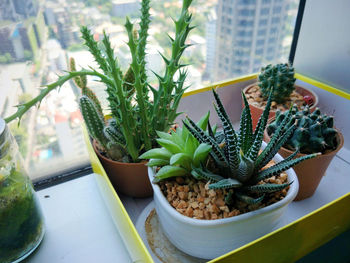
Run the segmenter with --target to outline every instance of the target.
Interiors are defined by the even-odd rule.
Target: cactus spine
[[[296,128],[292,135],[284,145],[287,148],[291,150],[298,150],[303,153],[312,153],[321,152],[323,153],[327,150],[335,150],[338,144],[337,139],[337,130],[333,128],[334,122],[333,117],[321,113],[320,109],[316,108],[312,114],[307,106],[302,110],[298,111],[297,107],[293,105],[293,108],[288,111],[282,113],[277,110],[275,121],[270,124],[267,129],[269,134],[274,134],[276,130],[288,114],[292,114],[293,118],[296,122]]]
[[[278,103],[282,103],[288,99],[295,88],[294,85],[296,79],[294,77],[294,69],[290,64],[284,63],[286,64],[280,64],[272,65],[270,64],[262,68],[260,73],[258,77],[259,81],[258,85],[259,85],[262,95],[266,100],[268,97],[271,89],[273,86],[274,90],[272,96],[272,100]]]
[[[192,0],[183,0],[181,13],[178,19],[174,20],[175,28],[175,38],[170,40],[172,47],[171,57],[169,59],[162,55],[166,65],[165,72],[162,77],[157,75],[159,82],[159,88],[154,88],[148,82],[146,72],[146,62],[145,58],[149,24],[150,24],[150,0],[141,0],[141,11],[140,28],[138,33],[127,17],[125,27],[128,34],[128,45],[133,58],[128,71],[123,74],[108,37],[105,33],[101,44],[104,48],[100,48],[99,43],[95,41],[91,32],[87,27],[81,27],[82,39],[103,73],[93,69],[76,71],[75,61],[70,59],[70,71],[65,75],[59,77],[57,81],[44,88],[37,97],[28,102],[18,106],[17,112],[6,119],[7,122],[20,117],[31,107],[38,103],[50,92],[71,79],[75,80],[76,85],[82,89],[82,94],[93,102],[95,110],[100,117],[98,132],[92,130],[92,125],[89,129],[90,135],[100,141],[108,153],[111,145],[125,146],[127,158],[133,162],[140,162],[139,155],[156,145],[157,130],[168,131],[175,119],[179,115],[176,111],[180,100],[186,88],[184,84],[187,73],[179,69],[185,66],[179,63],[182,54],[188,46],[185,42],[189,32],[194,28],[190,26],[192,15],[188,12]],[[102,137],[101,128],[102,110],[99,102],[95,95],[87,86],[86,74],[98,77],[100,82],[105,84],[108,96],[109,108],[118,128],[119,133],[114,133],[112,128],[104,128],[104,134],[108,141]],[[88,111],[84,108],[89,117],[93,117],[91,109]],[[173,79],[178,72],[178,79]],[[152,101],[149,97],[152,92]],[[82,104],[86,103],[86,98]]]

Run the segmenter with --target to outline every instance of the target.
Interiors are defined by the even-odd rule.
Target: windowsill
[[[89,175],[75,179],[37,192],[46,221],[46,233],[41,245],[25,262],[32,263],[61,262],[132,262],[130,257],[116,227],[100,194],[93,173]],[[280,227],[296,220],[322,206],[347,193],[350,182],[350,178],[347,174],[350,164],[340,158],[335,157],[328,170],[327,174],[322,180],[315,194],[310,198],[300,201],[291,203],[283,217]],[[151,202],[152,198],[143,199],[126,197],[121,195],[120,197],[134,225],[144,208]]]

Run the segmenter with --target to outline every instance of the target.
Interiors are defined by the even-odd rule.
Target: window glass
[[[68,58],[74,57],[78,67],[96,66],[94,61],[82,44],[79,27],[85,25],[91,29],[96,39],[101,39],[105,30],[108,34],[123,70],[127,69],[130,58],[126,44],[127,38],[124,26],[126,14],[136,23],[139,13],[140,1],[135,0],[123,1],[97,0],[7,0],[0,2],[0,113],[2,117],[8,116],[15,111],[14,106],[31,99],[39,93],[39,87],[57,80],[57,75],[62,75],[68,69],[67,64]],[[182,62],[190,65],[187,83],[192,84],[191,89],[195,89],[214,82],[251,73],[267,63],[286,62],[290,49],[299,0],[282,0],[278,1],[264,0],[260,1],[252,0],[233,1],[223,0],[197,0],[192,2],[193,24],[197,27],[189,34],[188,43],[193,45],[184,52]],[[89,164],[88,156],[82,134],[82,119],[77,102],[81,92],[73,82],[69,82],[43,100],[40,108],[33,108],[21,121],[20,127],[16,122],[11,122],[11,130],[19,144],[27,168],[33,178],[57,173],[62,170]],[[173,32],[174,26],[171,18],[178,17],[181,0],[151,0],[151,22],[147,50],[148,55],[147,60],[149,68],[159,73],[163,67],[158,51],[170,52],[169,38],[163,32]],[[108,112],[108,105],[103,85],[88,77],[89,86],[102,101],[103,108]],[[156,79],[150,71],[151,81]]]

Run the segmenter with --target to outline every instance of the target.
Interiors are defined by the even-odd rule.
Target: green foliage
[[[288,158],[266,169],[261,170],[273,157],[284,143],[288,139],[295,127],[292,123],[292,115],[288,113],[263,151],[259,154],[262,145],[263,135],[267,122],[272,99],[271,98],[272,90],[270,93],[266,108],[264,110],[259,120],[255,132],[252,131],[252,121],[249,106],[244,94],[242,94],[245,105],[241,116],[240,127],[238,134],[235,131],[223,106],[217,93],[213,90],[216,103],[215,108],[223,126],[224,136],[224,144],[218,142],[209,130],[207,133],[190,119],[188,117],[188,123],[184,122],[185,126],[200,143],[205,143],[211,146],[212,150],[210,154],[215,163],[218,173],[213,173],[207,169],[195,169],[196,174],[198,179],[211,180],[210,189],[220,189],[235,188],[234,193],[238,199],[250,203],[258,203],[263,200],[265,193],[269,193],[282,190],[293,182],[282,184],[257,184],[262,180],[278,174],[305,160],[315,157],[318,154],[313,154],[294,159]],[[290,127],[287,129],[282,129],[282,127]]]
[[[294,77],[294,69],[291,65],[287,64],[279,64],[273,65],[269,64],[261,69],[261,72],[258,77],[259,81],[259,86],[262,94],[265,99],[267,99],[269,95],[271,89],[273,86],[272,100],[278,103],[282,103],[288,99],[290,95],[295,89],[294,84],[296,79]]]
[[[28,50],[24,50],[24,58],[25,60],[29,60],[33,59],[33,53],[32,52]]]
[[[76,71],[72,68],[71,72],[59,77],[57,81],[44,88],[36,98],[18,106],[17,112],[5,119],[7,123],[16,118],[20,119],[27,110],[38,103],[50,92],[63,84],[70,79],[74,79],[80,88],[87,90],[83,79],[88,75],[98,77],[100,82],[105,84],[112,117],[123,139],[126,157],[133,162],[139,162],[139,155],[155,146],[157,136],[156,131],[167,131],[179,114],[176,112],[181,98],[185,90],[184,83],[186,76],[186,72],[180,69],[185,66],[179,62],[183,53],[188,46],[185,42],[189,33],[194,28],[190,26],[192,17],[188,10],[192,0],[183,0],[181,13],[178,19],[174,20],[175,28],[175,39],[170,38],[171,48],[171,54],[169,58],[162,54],[166,65],[163,76],[157,75],[158,83],[157,90],[148,83],[146,72],[145,50],[146,46],[150,21],[149,6],[151,0],[143,0],[141,7],[141,16],[137,38],[134,32],[134,26],[127,17],[125,26],[129,39],[127,43],[132,57],[130,67],[134,75],[131,79],[129,74],[123,74],[108,37],[105,33],[101,44],[95,41],[91,32],[87,27],[81,27],[82,37],[85,45],[93,56],[99,67],[99,71],[93,69]],[[98,108],[98,102],[86,92],[81,107],[87,115],[83,119],[88,122],[90,135],[100,143],[110,158],[115,159],[111,156],[112,149],[116,143],[109,141],[116,136],[111,136],[109,128],[106,135],[102,118]],[[129,84],[133,84],[133,89],[129,88]],[[99,130],[94,131],[95,127]],[[89,104],[88,108],[84,107]]]
[[[207,157],[211,149],[210,145],[203,143],[199,143],[190,133],[185,127],[183,128],[178,128],[170,133],[161,132],[157,132],[158,136],[157,142],[162,148],[155,148],[148,151],[141,155],[140,158],[145,159],[151,159],[147,165],[151,167],[156,166],[163,166],[157,173],[154,182],[157,182],[164,179],[179,176],[190,175],[193,169],[201,167],[207,159]],[[206,129],[209,118],[209,112],[196,124],[203,129]]]
[[[0,64],[4,64],[8,62],[6,57],[2,55],[0,55]]]
[[[312,153],[321,152],[323,153],[328,150],[332,150],[336,149],[338,145],[337,136],[337,130],[333,128],[334,122],[333,117],[321,113],[320,109],[316,108],[312,114],[306,105],[305,109],[298,111],[297,107],[293,105],[293,108],[288,111],[282,113],[277,110],[275,120],[267,126],[267,131],[269,135],[274,134],[281,125],[286,116],[290,114],[292,115],[292,119],[296,122],[296,128],[290,137],[283,146],[293,151],[297,150],[303,153]],[[291,126],[284,126],[284,130]]]

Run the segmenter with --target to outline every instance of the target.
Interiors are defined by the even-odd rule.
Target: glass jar
[[[16,142],[10,132],[4,120],[0,118],[0,263],[15,262],[19,262],[30,254],[40,243],[44,234],[44,222],[39,203],[37,199],[31,182],[24,168],[22,159]]]

